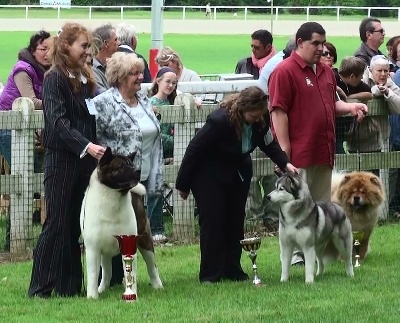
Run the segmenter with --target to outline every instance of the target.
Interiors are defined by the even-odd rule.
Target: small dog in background
[[[279,224],[279,237],[281,256],[280,254],[282,268],[281,277],[281,282],[287,281],[289,277],[289,270],[291,266],[291,259],[295,247],[299,248],[304,254],[305,262],[305,283],[314,283],[315,260],[317,260],[318,267],[316,275],[321,275],[324,270],[324,265],[331,259],[331,255],[325,252],[326,247],[330,239],[331,239],[343,258],[347,275],[352,277],[354,274],[352,262],[352,253],[353,241],[350,221],[346,217],[343,208],[334,203],[314,202],[311,196],[308,186],[298,174],[288,173],[284,173],[276,182],[276,189],[266,196],[274,203],[278,203],[280,207]]]
[[[349,173],[334,173],[332,177],[331,196],[331,200],[342,206],[351,223],[353,231],[362,231],[364,235],[360,242],[360,260],[364,259],[370,249],[369,245],[369,241],[372,234],[373,230],[377,223],[385,200],[385,194],[381,180],[374,174],[370,172],[353,172]]]
[[[119,246],[115,235],[138,235],[137,219],[132,202],[132,195],[142,223],[146,216],[141,198],[147,193],[145,187],[139,183],[140,172],[135,170],[133,163],[135,153],[129,156],[113,155],[109,146],[93,172],[82,204],[80,219],[81,229],[86,251],[87,273],[87,298],[98,298],[98,294],[104,291],[110,284],[112,273],[112,257],[119,255]],[[138,241],[139,249],[145,259],[153,288],[163,288],[157,269],[154,256],[154,248],[146,246],[141,236]],[[133,282],[132,291],[137,294],[137,253],[133,259],[132,269]],[[102,269],[102,279],[98,287],[98,280],[100,265]],[[143,239],[148,242],[148,236]],[[152,243],[151,232],[150,237]]]

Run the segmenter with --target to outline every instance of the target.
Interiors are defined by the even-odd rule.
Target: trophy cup
[[[117,235],[113,236],[118,240],[119,248],[123,258],[125,275],[126,279],[125,280],[125,290],[121,298],[127,302],[132,302],[137,299],[137,295],[132,289],[133,284],[135,283],[134,279],[135,279],[132,275],[132,265],[134,257],[137,251],[137,235]]]
[[[360,261],[360,247],[361,243],[360,242],[364,236],[364,232],[362,231],[353,231],[353,242],[355,254],[355,262],[354,267],[359,267],[361,266]]]
[[[257,270],[256,260],[257,256],[257,251],[259,248],[261,244],[261,238],[259,237],[253,237],[251,238],[246,238],[240,241],[240,243],[243,249],[248,252],[249,257],[252,262],[252,266],[254,274],[253,283],[256,286],[262,286],[262,282],[258,275]]]

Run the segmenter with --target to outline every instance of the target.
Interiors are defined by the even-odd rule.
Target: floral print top
[[[143,136],[138,123],[130,111],[131,107],[125,101],[117,88],[113,87],[94,98],[94,104],[97,111],[96,120],[96,131],[98,144],[106,147],[110,147],[113,153],[124,155],[128,155],[136,151],[134,162],[136,169],[141,169]],[[158,130],[158,135],[155,141],[151,156],[151,166],[147,188],[148,192],[161,192],[163,184],[163,155],[160,131],[160,124],[153,112],[151,104],[147,97],[143,97],[138,100],[144,110],[155,124]]]

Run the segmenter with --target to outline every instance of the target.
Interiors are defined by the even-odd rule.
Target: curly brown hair
[[[246,88],[240,92],[231,95],[225,99],[220,103],[220,107],[228,110],[229,114],[229,119],[230,123],[234,126],[236,133],[239,139],[241,138],[243,129],[244,120],[243,113],[248,112],[259,111],[265,109],[268,105],[268,97],[259,87],[255,86],[250,87]],[[262,127],[266,127],[265,117],[260,120]]]
[[[52,62],[52,68],[56,67],[62,70],[68,76],[70,72],[75,76],[74,78],[68,77],[68,78],[71,83],[74,92],[78,92],[81,86],[80,73],[87,78],[92,94],[95,92],[96,84],[90,68],[86,66],[86,65],[82,68],[72,61],[69,53],[70,49],[69,49],[82,33],[86,36],[90,45],[92,39],[91,34],[83,25],[76,23],[65,23],[61,30],[59,31],[58,35],[53,38],[53,44],[49,54]]]

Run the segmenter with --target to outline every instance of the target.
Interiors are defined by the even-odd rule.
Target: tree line
[[[357,7],[400,7],[400,0],[274,0],[274,6],[288,6],[292,7],[299,6],[334,6]],[[268,2],[264,0],[177,0],[165,0],[165,5],[172,6],[197,6],[206,5],[209,1],[212,6],[269,6]],[[135,5],[151,5],[151,0],[72,0],[70,4],[78,6],[106,6]],[[389,10],[381,10],[373,9],[370,14],[377,17],[397,16],[397,9]],[[40,0],[0,0],[0,5],[17,4],[39,4]],[[341,15],[346,15],[365,14],[365,10],[347,9],[340,10]],[[328,9],[311,9],[310,14],[329,14],[336,15],[335,11]],[[287,11],[294,14],[299,13],[305,13],[302,9],[291,8]],[[248,9],[254,12],[269,12],[269,8],[264,9]],[[234,9],[219,9],[219,11],[225,11],[232,12]]]

